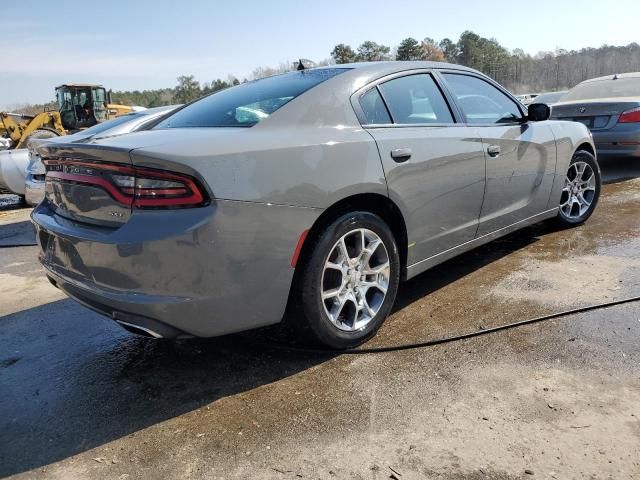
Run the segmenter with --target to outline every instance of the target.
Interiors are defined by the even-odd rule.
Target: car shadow
[[[17,222],[13,223],[0,229],[0,248],[6,248],[10,246],[26,246],[35,245],[35,230],[31,221],[27,220]]]
[[[603,184],[613,184],[623,182],[635,178],[640,178],[640,160],[633,158],[609,159],[605,158],[598,160],[601,168]]]
[[[552,231],[553,227],[546,223],[542,223],[515,232],[453,258],[401,284],[396,301],[393,308],[394,313],[410,305],[414,302],[502,258],[526,247],[538,241],[539,236]]]
[[[5,211],[14,210],[22,208],[25,208],[26,204],[24,202],[23,198],[17,195],[11,194],[0,194],[0,212]]]
[[[210,339],[170,341],[153,341],[124,332],[112,322],[87,310],[70,300],[62,300],[0,318],[0,441],[0,478],[44,466],[91,449],[224,398],[281,380],[327,360],[335,355],[285,351],[261,347],[257,337],[265,334],[255,332]]]

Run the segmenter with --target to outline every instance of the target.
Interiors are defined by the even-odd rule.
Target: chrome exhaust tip
[[[164,337],[156,332],[150,329],[137,325],[131,323],[116,319],[115,321],[119,324],[126,330],[132,333],[149,338],[160,339]]]

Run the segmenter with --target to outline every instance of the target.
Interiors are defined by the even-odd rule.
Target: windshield
[[[274,112],[293,99],[317,85],[347,70],[342,68],[320,69],[298,71],[253,81],[220,91],[199,100],[181,109],[158,124],[154,129],[171,128],[200,127],[215,127],[252,126],[267,118]]]
[[[569,91],[563,101],[583,100],[592,99],[618,97],[640,97],[640,77],[620,78],[616,80],[602,80],[583,83],[578,85]]]

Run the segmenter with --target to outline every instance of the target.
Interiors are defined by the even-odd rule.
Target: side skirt
[[[558,211],[556,207],[503,228],[474,239],[470,241],[447,250],[426,259],[422,260],[407,267],[407,280],[445,261],[510,233],[528,226],[556,216]]]

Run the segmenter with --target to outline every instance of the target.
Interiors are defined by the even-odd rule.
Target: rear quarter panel
[[[319,208],[326,208],[346,196],[364,192],[387,194],[386,184],[376,144],[369,134],[358,127],[347,127],[343,128],[302,126],[294,129],[279,127],[252,130],[250,137],[242,132],[231,135],[220,142],[195,139],[192,144],[164,145],[160,148],[143,148],[132,151],[132,162],[137,166],[171,169],[188,173],[196,172],[208,187],[213,198],[220,199]]]

